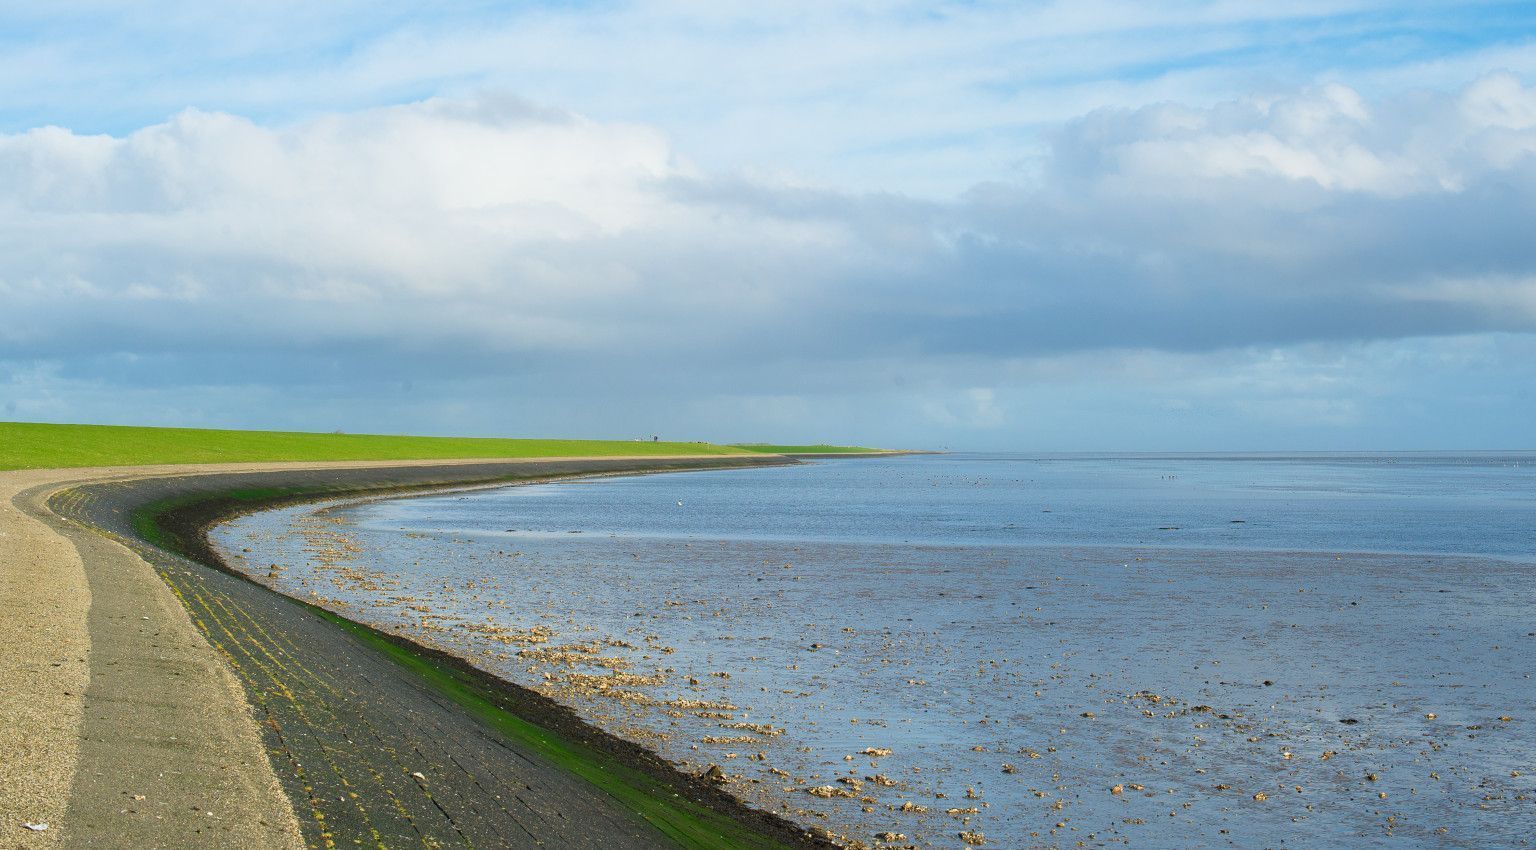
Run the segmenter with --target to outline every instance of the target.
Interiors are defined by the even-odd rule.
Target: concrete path
[[[0,645],[7,647],[0,659],[0,759],[0,847],[303,847],[297,820],[272,771],[244,693],[222,659],[195,628],[187,612],[148,563],[120,543],[52,516],[43,506],[47,498],[74,480],[120,474],[101,470],[0,472]]]
[[[0,847],[38,847],[56,845],[79,755],[79,732],[89,675],[89,639],[86,625],[90,598],[84,567],[72,544],[43,523],[25,514],[11,502],[19,492],[59,478],[58,472],[0,472]],[[24,824],[49,825],[47,830],[32,832]]]

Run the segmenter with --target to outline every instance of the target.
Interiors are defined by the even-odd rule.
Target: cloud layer
[[[840,3],[788,0],[771,4],[688,0],[611,0],[601,3],[416,3],[346,0],[323,3],[163,0],[147,5],[59,0],[9,9],[0,41],[0,130],[22,130],[54,122],[85,132],[127,133],[187,107],[233,112],[268,126],[363,108],[502,89],[588,114],[664,126],[709,169],[798,174],[826,185],[946,196],[986,178],[1029,172],[1041,153],[1038,132],[1100,106],[1133,107],[1165,100],[1203,107],[1252,93],[1280,93],[1317,82],[1343,81],[1372,97],[1417,86],[1452,88],[1492,68],[1536,75],[1536,6],[1515,0],[1317,0],[1276,4],[1236,0],[867,0]]]
[[[1373,99],[1341,84],[1202,107],[1170,103],[1096,111],[1054,128],[1042,165],[1029,179],[982,184],[949,201],[850,192],[696,166],[656,127],[601,121],[491,95],[330,114],[274,128],[231,114],[191,110],[123,136],[84,135],[51,126],[0,137],[0,353],[14,396],[48,386],[307,388],[305,398],[371,382],[406,388],[459,380],[479,395],[607,395],[619,411],[647,392],[690,401],[696,420],[710,404],[777,411],[883,387],[937,427],[991,428],[1010,421],[1009,391],[1094,360],[1126,364],[1228,356],[1263,371],[1253,351],[1536,332],[1536,89],[1500,72],[1449,93],[1421,90]],[[509,402],[478,413],[487,429]]]

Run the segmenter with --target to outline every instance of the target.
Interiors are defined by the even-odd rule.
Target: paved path
[[[0,847],[302,847],[297,820],[271,769],[243,691],[223,661],[194,626],[183,607],[146,561],[121,544],[51,516],[42,502],[82,471],[0,474],[0,576],[1,622],[0,753],[5,765],[0,784]],[[47,823],[46,831],[26,827]]]
[[[241,487],[397,487],[655,467],[657,459],[409,465],[352,464],[169,477],[99,480],[107,472],[4,473],[6,504],[0,515],[0,590],[5,592],[2,639],[23,649],[4,656],[0,692],[5,722],[0,747],[7,766],[0,780],[0,848],[60,840],[71,846],[168,847],[423,846],[646,848],[671,845],[664,834],[609,794],[509,742],[406,670],[305,607],[254,583],[144,545],[133,538],[132,508],[162,498]],[[21,830],[21,822],[50,822],[46,834]],[[98,480],[59,492],[66,477]],[[679,467],[720,463],[712,460],[671,462]]]
[[[86,620],[90,599],[84,567],[72,545],[41,522],[23,513],[12,501],[17,493],[58,477],[56,472],[0,472],[0,847],[29,847],[55,844],[79,754],[78,735],[89,676]],[[26,824],[50,824],[49,830],[33,833],[22,826]]]

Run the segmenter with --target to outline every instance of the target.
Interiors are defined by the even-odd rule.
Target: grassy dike
[[[740,454],[742,448],[697,442],[432,437],[59,424],[0,422],[0,470],[162,464],[312,461],[448,460],[452,459],[712,455]]]
[[[682,848],[753,848],[828,847],[832,845],[775,816],[749,808],[705,780],[687,775],[648,751],[587,724],[568,709],[543,696],[487,674],[456,657],[379,630],[298,599],[294,601],[388,659],[513,744],[586,781],[606,793]],[[223,517],[281,504],[367,493],[408,492],[418,488],[351,488],[332,486],[269,486],[172,496],[135,507],[129,520],[138,537],[165,550],[230,573],[207,543],[206,528]]]

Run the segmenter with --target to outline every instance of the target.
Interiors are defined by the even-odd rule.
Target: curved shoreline
[[[307,843],[323,846],[351,836],[386,845],[389,834],[426,839],[423,821],[442,820],[437,834],[448,843],[518,843],[507,830],[516,821],[528,845],[557,842],[565,846],[657,846],[669,838],[679,846],[829,846],[798,826],[747,806],[708,782],[682,773],[650,751],[596,729],[556,702],[490,675],[454,656],[357,623],[270,590],[223,565],[205,538],[208,527],[231,515],[287,503],[513,483],[573,476],[784,464],[782,456],[686,458],[598,459],[400,465],[187,475],[75,486],[68,500],[53,499],[53,509],[129,543],[154,565],[241,679],[259,719],[274,769],[296,807]],[[373,736],[400,736],[419,751],[428,745],[438,751],[436,770],[406,772],[403,784],[376,753],[351,741],[358,710]],[[503,792],[520,782],[520,796],[537,796],[547,784],[553,796],[520,812],[508,809]],[[409,725],[424,714],[449,733],[424,741]],[[365,806],[352,789],[378,785],[386,804]],[[494,775],[509,763],[507,750],[514,751],[517,779],[497,786]],[[345,790],[332,799],[318,789],[322,781]],[[349,666],[365,667],[359,681],[348,684]],[[402,708],[411,720],[392,729]],[[308,766],[326,762],[331,777]],[[294,630],[259,633],[262,625]],[[413,789],[427,800],[408,804]],[[532,769],[540,786],[524,781]],[[302,696],[290,684],[312,688]]]

